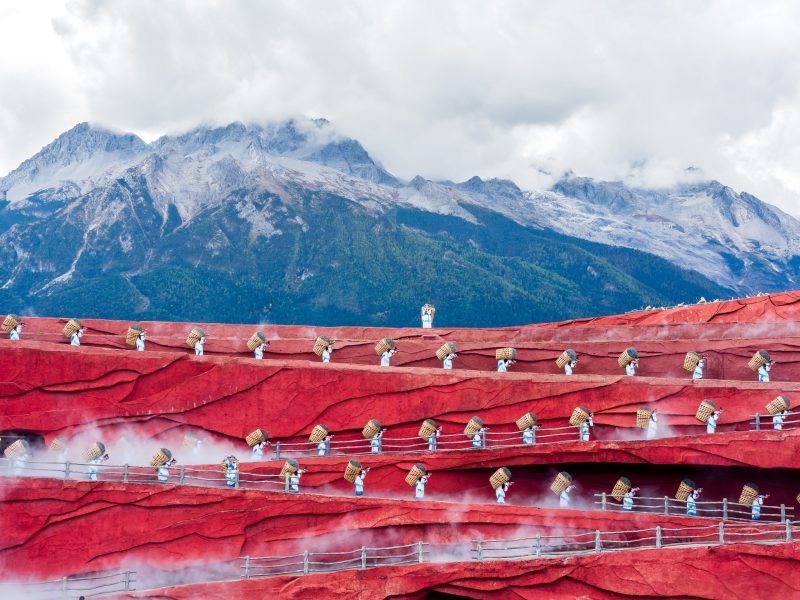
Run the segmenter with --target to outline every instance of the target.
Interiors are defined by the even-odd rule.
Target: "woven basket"
[[[550,489],[555,495],[559,495],[571,484],[573,479],[571,475],[567,472],[559,472],[551,484]]]
[[[627,366],[631,362],[636,359],[638,359],[638,353],[636,349],[632,347],[630,347],[620,354],[618,358],[618,365],[623,368]]]
[[[372,419],[363,427],[362,434],[365,439],[371,439],[380,431],[381,427],[381,423],[376,419]]]
[[[197,440],[197,436],[192,432],[187,432],[184,436],[182,442],[182,448],[192,449],[195,447]]]
[[[7,447],[4,452],[4,456],[9,459],[25,454],[29,450],[30,446],[27,440],[23,439],[18,439]]]
[[[515,421],[516,425],[521,432],[531,426],[535,425],[537,423],[537,419],[533,413],[527,413]]]
[[[680,484],[677,490],[675,495],[675,499],[681,501],[686,501],[690,493],[692,493],[696,488],[695,484],[692,480],[688,479],[684,479]]]
[[[489,480],[490,484],[494,490],[511,480],[511,470],[505,467],[503,467],[496,470],[492,475]]]
[[[436,351],[436,356],[439,360],[443,360],[451,353],[456,353],[457,351],[455,343],[451,342],[447,342]]]
[[[624,477],[620,477],[612,490],[611,495],[613,498],[619,502],[622,502],[624,496],[631,488],[631,483],[629,479]]]
[[[299,463],[293,459],[288,459],[283,465],[279,475],[280,479],[285,479],[293,474],[298,471],[299,467]]]
[[[762,366],[767,364],[770,360],[770,356],[768,352],[764,350],[758,350],[748,362],[748,366],[753,372],[757,371]]]
[[[796,498],[797,501],[800,505],[800,493],[799,493]]]
[[[353,483],[360,472],[362,468],[361,463],[355,459],[351,459],[346,467],[344,474],[344,479],[351,483]]]
[[[252,447],[260,443],[268,440],[267,432],[260,428],[255,430],[246,436],[246,441],[249,447]]]
[[[324,351],[330,343],[330,338],[327,336],[318,336],[315,341],[313,349],[314,354],[321,357]]]
[[[744,485],[740,495],[738,503],[744,505],[751,506],[753,502],[758,495],[758,486],[752,483],[747,483],[749,484]]]
[[[166,448],[159,448],[154,454],[150,462],[150,466],[157,467],[161,466],[165,464],[172,458],[172,454],[170,450]]]
[[[323,424],[319,424],[314,427],[309,437],[309,441],[313,443],[318,443],[325,439],[325,438],[329,433],[329,429]]]
[[[0,328],[0,332],[4,333],[8,333],[15,327],[20,323],[20,317],[12,314],[8,314],[5,318]]]
[[[194,348],[197,342],[206,335],[202,329],[198,327],[194,327],[190,332],[187,338],[186,343],[192,348]]]
[[[697,410],[695,418],[699,421],[703,423],[707,423],[708,419],[711,415],[716,409],[715,405],[712,401],[708,400],[703,400],[700,404]]]
[[[51,442],[49,446],[49,451],[54,452],[60,452],[66,449],[67,438],[63,436],[56,436]]]
[[[473,416],[467,424],[465,428],[464,433],[468,438],[472,438],[476,432],[478,432],[483,426],[483,422],[478,416]]]
[[[774,415],[790,408],[790,403],[789,399],[785,396],[779,395],[772,401],[765,406],[770,415]]]
[[[436,431],[437,427],[436,422],[432,419],[425,419],[422,424],[420,428],[417,436],[425,440],[426,440]]]
[[[574,409],[570,418],[569,424],[573,426],[578,426],[585,422],[589,418],[590,414],[588,410],[584,407],[579,406]]]
[[[430,309],[431,313],[431,320],[433,320],[435,316],[435,312],[436,310],[434,306],[429,304],[426,304],[421,307],[420,312],[420,317],[424,316],[425,308]]]
[[[144,330],[142,326],[137,324],[129,325],[126,335],[126,344],[130,346],[136,346],[136,342],[139,336]]]
[[[643,429],[647,429],[649,425],[649,421],[652,414],[652,409],[645,407],[641,407],[637,410],[636,417],[636,427]]]
[[[405,482],[410,486],[415,486],[418,480],[423,476],[427,474],[427,470],[423,463],[416,463],[411,469],[405,478]]]
[[[71,338],[72,334],[76,332],[80,329],[82,325],[80,319],[70,319],[64,327],[62,331],[63,335],[67,338]]]
[[[684,370],[692,373],[699,363],[701,358],[697,352],[689,351],[685,356],[683,366]]]
[[[262,344],[265,343],[266,339],[265,334],[261,332],[254,332],[247,342],[247,346],[250,351],[253,351]]]
[[[575,351],[571,349],[567,349],[557,358],[556,363],[559,369],[563,369],[566,364],[576,359],[577,355]]]
[[[395,347],[395,342],[390,338],[384,338],[378,342],[374,348],[376,355],[381,356],[385,352]]]
[[[101,442],[96,442],[87,448],[83,451],[83,458],[88,462],[104,455],[106,451],[105,445]]]
[[[496,360],[517,360],[517,354],[516,349],[512,348],[501,348],[496,350],[496,354],[495,356]]]

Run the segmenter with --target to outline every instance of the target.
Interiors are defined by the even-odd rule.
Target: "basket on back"
[[[556,363],[559,369],[563,369],[566,364],[577,359],[577,355],[575,351],[571,349],[567,349],[557,358]]]
[[[695,418],[699,421],[703,423],[707,423],[709,417],[715,412],[716,408],[715,404],[709,400],[703,400],[700,404],[697,410]]]
[[[246,436],[246,441],[249,447],[252,447],[263,442],[268,441],[268,437],[267,432],[263,429],[260,428],[255,430]]]
[[[758,350],[748,362],[748,367],[753,371],[757,371],[761,366],[765,365],[770,362],[770,354],[765,350]]]
[[[21,320],[19,316],[10,314],[5,317],[1,327],[0,328],[0,332],[4,333],[8,333],[15,327],[20,324]]]
[[[647,429],[649,425],[650,418],[652,414],[652,409],[645,407],[641,407],[637,410],[636,417],[636,427],[643,429]]]
[[[455,343],[451,342],[447,342],[439,348],[436,352],[436,357],[440,360],[444,360],[449,354],[458,352]]]
[[[568,472],[564,471],[558,473],[551,484],[550,489],[554,494],[559,495],[570,486],[574,478]]]
[[[683,366],[684,370],[689,372],[693,372],[699,363],[701,358],[701,356],[696,352],[688,351],[685,356]]]
[[[187,338],[186,343],[192,348],[194,348],[197,342],[206,335],[203,329],[199,327],[194,327],[190,332]]]
[[[250,351],[255,351],[258,347],[266,342],[266,338],[264,333],[258,331],[254,332],[247,342],[247,346]]]
[[[198,439],[195,433],[191,432],[185,433],[182,442],[182,448],[192,449],[195,447]]]
[[[800,494],[799,492],[796,498],[797,501],[800,505]]]
[[[749,484],[744,485],[739,498],[739,504],[751,506],[753,502],[758,495],[758,485],[751,483],[747,483]]]
[[[372,439],[381,429],[381,424],[378,420],[374,419],[370,419],[364,427],[362,431],[362,434],[365,439]]]
[[[18,456],[24,455],[30,448],[28,441],[24,439],[18,439],[7,447],[4,452],[4,456],[9,459],[12,459]]]
[[[436,422],[432,419],[425,419],[422,424],[420,428],[417,436],[427,441],[436,430],[437,426]]]
[[[325,439],[329,433],[329,429],[323,424],[319,424],[314,427],[309,437],[309,441],[313,443],[318,443]]]
[[[63,335],[67,338],[71,338],[73,334],[81,329],[82,325],[81,320],[73,318],[69,320],[62,330]]]
[[[67,439],[66,437],[58,435],[51,442],[48,448],[50,452],[61,452],[66,449]]]
[[[766,405],[766,408],[770,415],[774,415],[779,413],[790,408],[790,401],[786,396],[780,395]]]
[[[684,479],[680,484],[677,490],[675,495],[675,499],[681,501],[686,501],[689,495],[696,489],[696,485],[692,480],[688,479]]]
[[[619,502],[622,502],[624,495],[632,488],[631,483],[629,479],[625,477],[620,477],[613,488],[611,494],[612,497]]]
[[[503,467],[496,470],[491,476],[489,480],[491,485],[494,490],[511,480],[511,470],[505,467]]]
[[[322,356],[323,353],[327,347],[331,342],[329,337],[323,335],[316,338],[313,348],[313,352],[318,356]]]
[[[590,414],[587,408],[578,406],[573,411],[570,418],[569,424],[573,426],[578,426],[584,423],[589,418]]]
[[[389,350],[394,349],[396,343],[390,338],[384,338],[378,342],[374,348],[376,355],[381,356],[385,352]]]
[[[154,454],[150,462],[150,466],[159,467],[167,463],[172,458],[172,454],[170,450],[166,448],[159,448]]]
[[[133,324],[129,326],[126,335],[126,344],[130,346],[136,346],[136,342],[138,338],[144,331],[143,327],[138,324]]]
[[[630,347],[623,351],[618,358],[618,363],[619,367],[625,367],[634,360],[638,359],[638,352],[634,347]]]
[[[532,426],[536,425],[537,421],[536,416],[532,413],[527,413],[515,421],[516,425],[520,431],[522,431]]]
[[[516,349],[512,348],[501,348],[496,350],[496,360],[517,360],[517,353]]]
[[[348,463],[345,470],[344,475],[344,479],[351,483],[354,483],[356,478],[362,469],[362,465],[359,461],[355,459],[351,459]]]
[[[288,459],[283,465],[279,475],[280,479],[285,479],[293,474],[298,471],[299,467],[299,463],[294,459]]]
[[[106,451],[105,445],[101,442],[95,442],[83,451],[83,458],[88,462],[98,458],[104,455]]]
[[[428,472],[424,464],[420,463],[416,463],[410,470],[405,478],[405,482],[409,485],[413,487],[421,477],[425,476]]]
[[[483,427],[483,422],[478,416],[473,416],[467,424],[465,428],[464,433],[467,437],[471,438],[476,433]]]

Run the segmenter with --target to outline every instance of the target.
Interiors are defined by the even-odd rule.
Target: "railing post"
[[[244,577],[245,579],[249,579],[250,573],[250,557],[248,554],[245,558],[244,573]]]
[[[129,479],[129,466],[126,462],[123,466],[123,483],[128,483]]]
[[[482,540],[483,539],[479,538],[476,541],[476,558],[478,561],[482,560]]]
[[[306,550],[303,555],[303,573],[308,575],[309,571],[309,554],[310,554],[308,550]]]
[[[541,557],[541,534],[537,534],[536,539],[536,557]]]
[[[284,492],[288,494],[290,487],[290,477],[287,475],[284,479]]]
[[[235,474],[235,483],[234,488],[237,489],[239,488],[239,480],[240,474],[238,468],[235,471],[234,476]]]
[[[722,517],[724,521],[728,519],[728,511],[727,498],[723,498],[722,505],[723,505],[722,509],[723,513]]]
[[[719,541],[720,545],[725,543],[724,530],[724,522],[720,522],[719,525]]]
[[[68,590],[68,577],[63,577],[62,580],[62,591],[65,595]]]
[[[760,414],[756,412],[755,419],[756,431],[760,431],[761,430],[760,421]]]
[[[607,497],[606,492],[602,492],[601,501],[601,508],[603,511],[607,510]]]
[[[184,465],[180,465],[179,470],[179,485],[183,485],[185,481],[185,467]]]
[[[366,546],[362,546],[361,549],[361,566],[362,570],[367,568],[367,550]]]
[[[70,461],[66,461],[65,464],[65,479],[69,479],[70,477]]]
[[[781,522],[786,522],[786,508],[785,504],[781,504],[780,507],[780,512]]]
[[[666,496],[664,496],[664,515],[669,515],[669,498]]]
[[[130,578],[131,572],[127,570],[124,574],[124,591],[130,591]]]
[[[481,448],[485,449],[486,447],[486,432],[484,431],[482,432],[481,433]]]
[[[280,459],[281,457],[281,443],[280,441],[276,441],[275,446],[275,451],[276,459]]]
[[[598,530],[596,530],[595,543],[595,551],[596,553],[600,553],[602,549],[601,542],[601,532]]]
[[[661,526],[657,526],[656,529],[656,533],[655,540],[656,548],[662,548],[662,530]]]
[[[423,542],[419,540],[418,545],[418,560],[419,564],[424,562],[424,553]]]
[[[786,542],[791,542],[793,541],[792,530],[792,526],[791,521],[787,520],[785,523],[786,527]]]

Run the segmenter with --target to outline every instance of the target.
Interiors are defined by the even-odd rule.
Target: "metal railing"
[[[697,517],[701,517],[736,521],[743,520],[752,521],[752,510],[751,506],[733,502],[724,497],[721,501],[695,501]],[[659,497],[643,497],[635,496],[632,512],[663,515],[687,515],[687,502],[678,500],[667,496]],[[794,507],[783,504],[777,506],[761,505],[760,521],[775,522],[784,522],[794,520]],[[594,504],[600,506],[601,510],[623,511],[622,504],[618,503],[608,493],[594,494],[595,500]]]
[[[762,431],[776,430],[774,419],[773,415],[768,414],[764,415],[756,413],[750,422],[751,430]],[[792,429],[800,427],[800,412],[789,411],[783,420],[778,429]]]
[[[136,571],[119,572],[66,577],[52,580],[32,582],[14,582],[0,581],[0,598],[22,598],[33,600],[77,599],[81,597],[89,598],[119,592],[135,591]]]

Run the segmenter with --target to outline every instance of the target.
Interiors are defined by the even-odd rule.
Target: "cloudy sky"
[[[666,185],[684,177],[688,166],[800,215],[800,59],[800,2],[611,1],[424,1],[276,2],[249,0],[40,1],[0,3],[0,174],[4,174],[76,122],[88,121],[136,133],[147,140],[205,123],[262,122],[300,115],[329,117],[341,132],[358,139],[395,175],[463,180],[473,175],[510,177],[526,188],[541,189],[568,169],[585,176],[620,179],[647,186]]]

